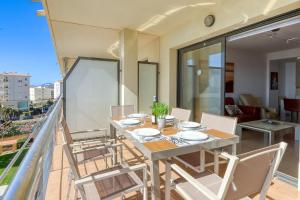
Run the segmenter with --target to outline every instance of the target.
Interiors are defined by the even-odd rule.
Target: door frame
[[[219,43],[221,43],[221,94],[221,109],[220,114],[222,115],[224,114],[224,110],[225,88],[225,72],[226,44],[226,39],[224,36],[220,37],[219,37],[203,41],[204,42],[197,43],[190,46],[179,49],[177,53],[178,53],[177,66],[177,107],[181,107],[181,95],[183,90],[182,85],[182,68],[181,66],[183,54],[187,52],[203,48]]]

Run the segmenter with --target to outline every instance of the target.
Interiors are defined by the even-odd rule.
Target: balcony
[[[270,186],[267,191],[266,199],[279,200],[292,200],[300,198],[299,147],[299,121],[292,123],[283,120],[279,123],[281,131],[273,131],[270,120],[257,121],[266,118],[262,113],[267,111],[269,104],[281,107],[279,98],[278,79],[289,80],[278,75],[282,57],[286,58],[288,63],[294,62],[290,70],[286,70],[290,64],[284,66],[284,73],[296,74],[299,48],[298,34],[300,21],[299,0],[263,1],[259,0],[198,2],[193,0],[181,1],[162,1],[154,0],[150,2],[93,1],[89,4],[83,1],[58,1],[42,0],[44,11],[54,42],[60,69],[64,77],[63,94],[34,132],[35,140],[23,161],[15,177],[4,195],[2,199],[82,199],[75,186],[76,173],[72,172],[67,155],[63,150],[63,132],[60,122],[63,114],[71,132],[90,129],[108,128],[112,140],[120,132],[125,134],[116,142],[123,145],[124,160],[133,166],[145,163],[147,167],[147,181],[148,198],[154,200],[168,198],[167,186],[174,186],[177,182],[170,182],[168,169],[172,168],[172,179],[185,178],[210,199],[227,199],[202,188],[204,185],[192,180],[201,173],[192,171],[189,166],[172,158],[189,153],[201,152],[195,160],[203,162],[203,149],[214,151],[213,164],[206,167],[199,165],[199,171],[205,170],[219,175],[220,179],[230,182],[234,177],[228,171],[231,161],[219,160],[219,155],[236,160],[235,154],[245,153],[283,141],[289,143],[281,163],[274,174],[258,178],[266,180],[273,178]],[[216,129],[214,133],[205,132],[213,142],[207,143],[183,145],[187,141],[172,138],[165,133],[159,140],[170,142],[168,148],[157,145],[151,153],[145,141],[130,136],[128,130],[123,129],[110,117],[112,105],[133,105],[137,113],[150,114],[154,96],[172,108],[184,108],[190,111],[190,118],[181,121],[201,122],[204,113],[214,114],[224,120],[212,125],[224,125],[228,132]],[[237,124],[230,129],[225,116],[225,96],[237,101],[237,96],[243,92],[251,92],[260,94],[261,102],[255,101],[254,105],[238,105],[247,107],[251,117],[243,115],[244,119],[255,118],[255,127],[244,123],[245,133],[236,134],[235,129],[244,124]],[[78,168],[82,176],[107,168],[105,159],[81,163]],[[189,195],[198,194],[193,192],[182,194],[182,188],[170,192],[172,199],[182,199]],[[138,191],[125,194],[124,199],[143,199],[143,193]],[[229,187],[237,190],[235,184],[219,186],[218,191],[226,191]],[[158,128],[150,122],[141,120],[142,127]],[[298,48],[276,57],[279,51],[292,47]],[[174,134],[181,133],[181,126],[173,122]],[[17,159],[16,157],[1,176],[1,181]],[[261,162],[248,167],[258,173]],[[291,82],[296,83],[295,89],[300,87],[297,74]],[[257,192],[250,195],[250,199],[262,199]],[[248,45],[250,50],[245,60],[243,48]],[[296,36],[291,35],[285,39],[279,34],[288,34],[294,31]],[[208,131],[213,128],[203,126],[203,130]],[[229,81],[230,91],[226,91],[226,85]],[[188,172],[180,175],[174,172]],[[107,190],[113,188],[107,183]],[[74,133],[72,140],[78,139]],[[252,114],[253,109],[259,113]],[[271,53],[266,51],[274,48]],[[279,114],[276,120],[281,120]],[[275,132],[280,132],[276,138]],[[189,157],[193,162],[195,157]],[[231,69],[227,70],[229,64]]]
[[[33,144],[21,165],[15,177],[3,199],[24,199],[26,197],[30,199],[42,199],[53,200],[70,198],[71,199],[80,199],[80,196],[74,191],[74,183],[70,179],[70,168],[65,154],[62,148],[63,139],[62,138],[62,128],[58,122],[61,113],[61,98],[43,120],[39,127],[37,127],[36,138]],[[271,186],[268,191],[266,199],[283,200],[281,199],[290,200],[298,199],[300,194],[295,187],[288,184],[277,179],[274,179]],[[132,143],[125,139],[118,141],[124,145],[124,158],[132,165],[144,163],[149,164],[149,160],[144,157],[141,153]],[[98,160],[81,164],[79,168],[82,174],[88,174],[96,171],[105,168],[105,164],[103,160]],[[164,162],[160,163],[159,175],[161,179],[161,195],[164,196],[165,172]],[[141,193],[132,192],[125,195],[125,199],[142,199]],[[184,199],[174,191],[171,194],[171,199]],[[148,188],[149,198],[151,195],[150,179],[148,182]],[[224,173],[224,166],[220,164],[220,174]],[[259,199],[259,195],[250,196],[254,199]],[[176,174],[173,178],[179,177]]]

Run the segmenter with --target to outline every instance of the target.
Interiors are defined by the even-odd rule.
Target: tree
[[[14,109],[10,107],[3,107],[1,106],[0,110],[1,120],[6,121],[11,120],[9,119],[14,119],[18,118],[21,114],[22,112],[16,109]]]
[[[47,103],[47,104],[50,108],[51,104],[52,106],[54,102],[52,100],[48,100]]]

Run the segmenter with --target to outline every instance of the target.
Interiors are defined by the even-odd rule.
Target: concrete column
[[[122,71],[121,82],[121,104],[124,105],[129,105],[127,104],[134,105],[136,109],[137,108],[138,96],[138,67],[137,63],[138,59],[138,48],[137,31],[128,29],[123,29],[120,33],[120,62]]]

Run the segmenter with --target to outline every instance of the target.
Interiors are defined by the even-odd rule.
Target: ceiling
[[[149,1],[141,0],[111,0],[107,1],[95,0],[46,0],[49,14],[52,21],[66,22],[71,23],[82,24],[109,29],[122,30],[120,29],[127,28],[134,29],[148,33],[157,35],[161,35],[184,23],[193,19],[201,14],[200,10],[215,6],[221,0],[153,0]]]
[[[119,39],[119,34],[122,29],[127,28],[139,31],[138,40],[139,48],[156,38],[156,39],[195,19],[199,19],[199,28],[202,23],[205,15],[217,13],[224,16],[230,16],[233,12],[240,11],[244,22],[255,13],[254,10],[260,9],[263,13],[268,12],[279,4],[279,0],[270,0],[263,1],[244,0],[242,1],[232,0],[133,0],[41,0],[43,4],[52,35],[58,58],[62,71],[64,71],[64,58],[69,58],[73,60],[79,56],[107,58],[118,58],[118,48],[115,47]],[[248,9],[250,5],[252,9]]]
[[[266,53],[285,50],[295,48],[300,48],[300,23],[298,24],[297,24],[282,28],[279,30],[275,32],[270,31],[248,37],[233,41],[227,43],[227,47],[229,48],[240,49],[249,51],[253,51],[257,52]]]

